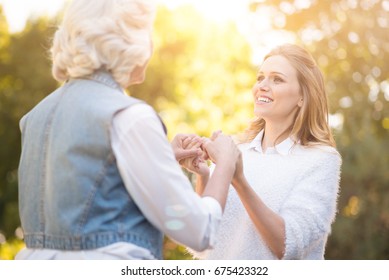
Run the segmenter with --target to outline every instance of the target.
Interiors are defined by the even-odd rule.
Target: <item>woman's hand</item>
[[[211,139],[203,139],[204,142],[202,146],[204,151],[205,151],[210,160],[216,164],[221,163],[228,163],[233,164],[235,171],[235,166],[238,159],[241,153],[240,152],[233,140],[230,136],[224,134],[220,131],[213,133]]]
[[[187,149],[184,147],[184,141],[186,141],[185,143],[188,143],[198,136],[194,134],[177,134],[173,139],[171,143],[172,148],[176,159],[179,162],[184,159],[187,158],[194,157],[198,156],[202,154],[201,148],[199,147],[195,147]]]
[[[203,138],[198,137],[200,136],[196,136],[192,138],[186,138],[182,143],[184,149],[193,150],[195,150],[200,149],[201,153],[196,155],[192,157],[188,157],[179,161],[180,164],[186,169],[190,172],[191,172],[203,177],[208,177],[209,175],[209,168],[206,159],[206,155],[201,149],[201,148],[203,144]]]

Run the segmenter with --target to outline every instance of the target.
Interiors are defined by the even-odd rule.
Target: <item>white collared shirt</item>
[[[296,143],[290,138],[289,137],[274,147],[268,147],[265,152],[263,152],[262,147],[262,141],[264,133],[264,130],[261,130],[255,138],[248,144],[248,148],[250,149],[254,149],[258,152],[262,154],[275,154],[277,153],[285,156],[292,152],[293,147],[295,153],[297,149],[299,149],[303,148],[299,145],[295,145]]]
[[[211,197],[200,197],[194,191],[190,182],[181,169],[175,158],[170,144],[167,140],[160,121],[155,112],[150,106],[142,103],[134,105],[116,114],[113,120],[111,135],[113,149],[121,176],[128,191],[146,218],[156,227],[176,242],[200,250],[215,244],[215,233],[222,215],[222,210],[218,201]],[[154,259],[148,250],[129,243],[120,242],[96,250],[82,251],[64,251],[44,249],[25,249],[18,253],[15,259]]]

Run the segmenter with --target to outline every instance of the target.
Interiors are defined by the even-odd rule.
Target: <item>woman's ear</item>
[[[302,107],[303,103],[303,99],[301,96],[300,100],[299,100],[297,105],[300,107]]]

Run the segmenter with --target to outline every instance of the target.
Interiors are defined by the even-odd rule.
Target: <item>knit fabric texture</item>
[[[339,189],[341,158],[335,148],[325,146],[305,147],[295,143],[290,138],[273,148],[267,149],[266,154],[261,151],[260,135],[250,143],[239,145],[242,152],[245,175],[250,185],[255,191],[265,204],[284,219],[286,233],[284,259],[324,259],[325,247],[337,210],[337,201]],[[214,248],[203,252],[190,251],[197,259],[265,259],[269,260],[277,259],[261,237],[247,213],[234,188],[231,186],[222,220],[217,233],[217,241]]]

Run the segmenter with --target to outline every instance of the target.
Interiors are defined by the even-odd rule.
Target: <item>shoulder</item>
[[[333,177],[331,174],[338,177],[340,173],[342,161],[341,156],[337,149],[331,146],[324,145],[308,146],[302,146],[297,144],[292,153],[289,159],[294,162],[296,166],[299,170],[300,176],[307,177],[323,176],[326,177]]]
[[[323,161],[328,161],[332,163],[338,162],[339,164],[341,161],[341,156],[337,149],[334,147],[322,145],[318,145],[318,146],[309,147],[307,148],[307,152],[315,159]]]
[[[114,115],[113,122],[113,126],[115,130],[120,131],[128,131],[129,129],[136,128],[138,132],[142,131],[143,132],[153,130],[163,133],[163,126],[162,122],[157,113],[153,108],[153,107],[144,102],[138,102],[121,110]]]
[[[341,156],[337,149],[334,147],[326,145],[325,145],[303,146],[298,144],[296,144],[296,146],[292,148],[291,153],[293,155],[297,155],[306,156],[310,158],[318,160],[321,159],[334,159],[341,160]]]
[[[314,178],[316,184],[318,181],[330,183],[335,189],[339,187],[342,161],[341,156],[335,147],[327,146],[315,146],[313,147],[306,148],[307,156],[304,162],[304,172],[302,172],[302,176],[308,178]]]
[[[133,101],[131,106],[129,106],[119,112],[118,111],[117,117],[130,119],[135,120],[135,119],[150,118],[157,118],[157,114],[153,107],[146,103],[142,101],[130,97],[130,100]]]

